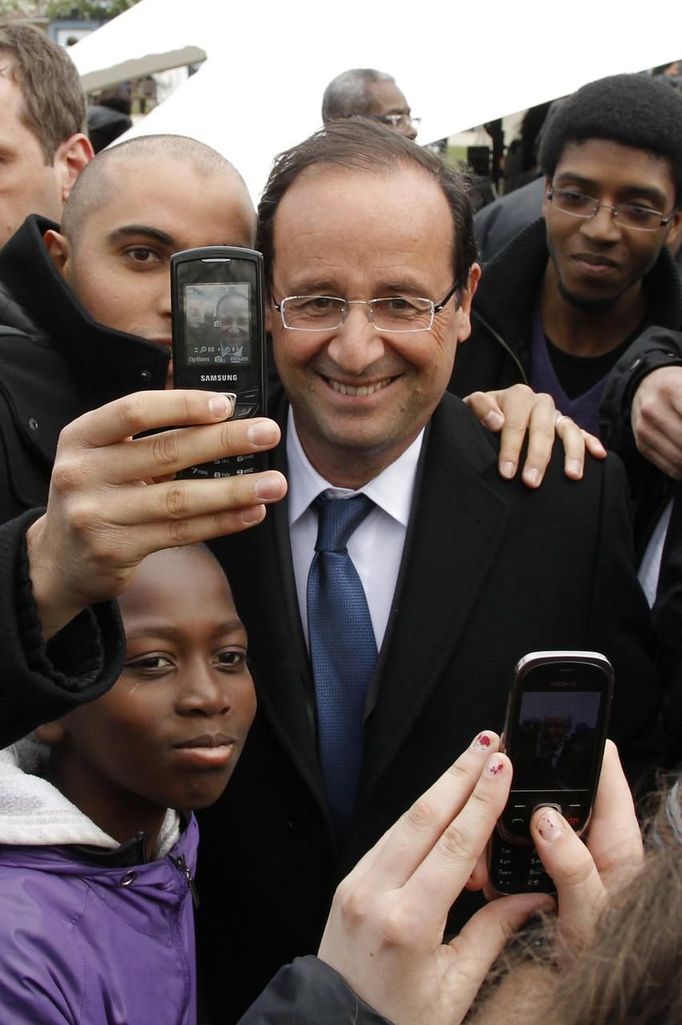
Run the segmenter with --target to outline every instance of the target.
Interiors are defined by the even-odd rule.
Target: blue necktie
[[[360,494],[348,499],[333,499],[321,494],[314,503],[318,513],[318,535],[307,583],[307,604],[309,643],[315,686],[320,757],[329,805],[339,833],[344,836],[350,825],[362,761],[365,701],[368,687],[376,665],[377,648],[364,589],[346,546],[351,535],[375,505],[367,496]]]

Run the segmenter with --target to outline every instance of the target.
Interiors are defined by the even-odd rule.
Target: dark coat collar
[[[169,356],[165,350],[138,337],[99,325],[81,306],[56,269],[42,240],[45,230],[59,226],[44,218],[32,214],[0,251],[0,324],[23,332],[59,351],[68,365],[83,400],[84,408],[92,408],[134,391],[164,387]]]

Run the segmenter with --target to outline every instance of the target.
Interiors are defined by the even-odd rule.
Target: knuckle
[[[191,532],[191,525],[187,520],[177,519],[173,519],[167,525],[168,536],[172,546],[182,547],[192,542],[194,538]]]
[[[118,414],[121,422],[122,432],[126,437],[135,435],[145,428],[144,403],[141,397],[141,393],[137,392],[126,396],[119,400]]]
[[[153,461],[159,465],[165,467],[172,467],[178,464],[178,435],[172,432],[163,432],[153,436],[151,440],[152,444],[151,448]]]
[[[235,448],[237,438],[234,436],[238,435],[243,428],[241,424],[228,421],[219,424],[218,443],[222,451],[226,455],[238,454]],[[250,450],[251,446],[244,439],[241,448],[245,451]]]
[[[60,456],[53,468],[51,479],[51,487],[60,495],[64,495],[78,488],[84,479],[84,468],[82,460],[74,456]]]
[[[416,830],[423,830],[431,827],[435,820],[435,813],[433,808],[425,797],[423,796],[415,801],[405,814],[408,824]]]
[[[334,898],[334,902],[340,910],[345,920],[351,925],[359,926],[367,918],[369,909],[373,902],[373,895],[364,887],[357,884],[348,883],[344,881],[338,887]]]
[[[509,387],[509,393],[516,397],[521,396],[525,398],[528,397],[532,397],[534,393],[528,385],[519,382]]]
[[[384,946],[389,948],[396,947],[403,947],[406,940],[414,933],[414,918],[409,909],[401,902],[393,902],[381,911],[381,934]]]
[[[644,396],[639,404],[638,413],[642,420],[647,424],[651,424],[657,421],[660,407],[658,402],[654,400],[652,396]]]
[[[91,533],[99,519],[101,504],[93,498],[87,497],[81,497],[72,501],[69,506],[67,516],[71,531],[77,536],[82,537],[87,533]]]
[[[441,850],[447,857],[462,860],[474,857],[475,853],[473,849],[472,839],[466,830],[464,830],[456,818],[448,827],[441,836],[440,841]]]
[[[178,482],[176,484],[169,486],[165,493],[165,512],[173,519],[184,517],[189,512],[190,506],[190,500],[187,488],[183,487],[182,483]]]

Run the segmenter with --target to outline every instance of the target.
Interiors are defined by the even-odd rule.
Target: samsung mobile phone
[[[513,780],[509,798],[491,839],[489,867],[491,884],[502,893],[539,891],[554,892],[554,885],[543,869],[530,837],[530,819],[536,807],[550,805],[559,810],[579,835],[587,828],[599,778],[613,692],[613,669],[603,654],[586,651],[542,651],[528,654],[518,663],[509,697],[503,737],[504,750],[513,764]]]
[[[179,388],[202,389],[234,395],[235,408],[233,418],[257,417],[266,414],[264,302],[262,255],[254,250],[232,247],[206,247],[179,252],[171,256],[171,280],[174,387]],[[186,469],[177,475],[184,478],[221,477],[249,473],[261,468],[255,455],[231,457]]]

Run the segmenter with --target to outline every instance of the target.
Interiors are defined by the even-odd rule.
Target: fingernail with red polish
[[[490,758],[486,766],[485,771],[487,775],[493,777],[497,776],[503,772],[505,768],[505,764],[502,758],[496,754]]]
[[[489,751],[492,743],[492,738],[485,732],[480,732],[471,744],[471,749],[478,752],[484,752]]]
[[[537,829],[543,839],[548,842],[552,842],[566,831],[563,821],[555,809],[549,807],[544,809],[537,823]]]

